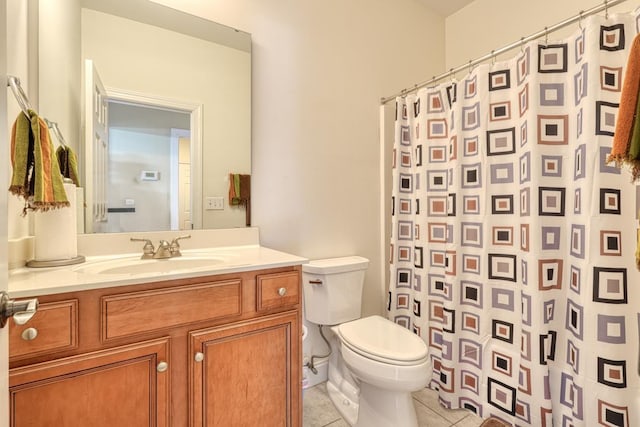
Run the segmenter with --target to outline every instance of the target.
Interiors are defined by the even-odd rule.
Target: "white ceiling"
[[[419,0],[424,4],[431,9],[435,11],[441,15],[445,17],[450,15],[461,9],[467,5],[473,2],[475,0]]]

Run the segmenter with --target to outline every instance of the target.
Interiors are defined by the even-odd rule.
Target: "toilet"
[[[348,424],[357,427],[417,427],[418,423],[411,392],[424,388],[431,378],[432,370],[427,347],[422,339],[407,329],[380,316],[361,317],[361,305],[364,274],[370,262],[365,258],[354,256],[310,261],[302,266],[305,319],[317,325],[330,326],[331,333],[327,337],[331,347],[329,359],[327,389],[332,402]]]

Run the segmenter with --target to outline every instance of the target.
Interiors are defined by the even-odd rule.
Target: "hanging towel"
[[[632,175],[634,182],[640,175],[640,160],[630,158],[629,154],[632,135],[640,91],[640,33],[634,39],[630,49],[621,95],[620,105],[617,118],[613,140],[613,147],[607,159],[607,163],[615,161],[620,166],[628,162],[632,169]]]
[[[56,155],[58,162],[60,170],[64,178],[70,178],[76,186],[79,186],[79,178],[78,171],[77,158],[73,150],[69,147],[65,145],[60,145],[56,151]]]
[[[229,204],[235,206],[246,204],[243,201],[246,200],[250,197],[250,175],[236,174],[230,173],[229,178],[230,185],[229,188]]]
[[[633,164],[640,164],[640,93],[639,95],[635,111],[635,118],[633,122],[629,144],[629,158],[636,163]],[[639,175],[638,173],[634,173],[634,177]]]
[[[9,191],[25,199],[25,207],[23,211],[24,216],[28,210],[41,211],[70,206],[63,185],[63,178],[60,172],[59,166],[53,152],[53,147],[46,123],[32,110],[28,110],[29,118],[21,112],[12,126],[11,141],[11,160],[13,171]]]
[[[236,174],[230,173],[229,178],[230,185],[229,186],[229,204],[232,206],[244,206],[246,211],[246,225],[251,226],[250,197],[250,175],[246,174]]]

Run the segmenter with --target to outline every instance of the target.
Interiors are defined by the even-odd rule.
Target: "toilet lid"
[[[424,341],[415,334],[405,328],[379,316],[368,317],[338,325],[338,330],[344,342],[353,349],[362,353],[384,359],[405,362],[418,361],[424,359],[427,355],[428,350]]]

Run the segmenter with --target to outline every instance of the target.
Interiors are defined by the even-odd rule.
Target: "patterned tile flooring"
[[[429,389],[424,389],[413,394],[419,425],[421,427],[479,427],[483,420],[465,409],[455,410],[444,409],[438,402],[437,393]],[[329,398],[326,389],[326,383],[322,383],[304,391],[303,400],[303,427],[349,427],[336,410]]]

